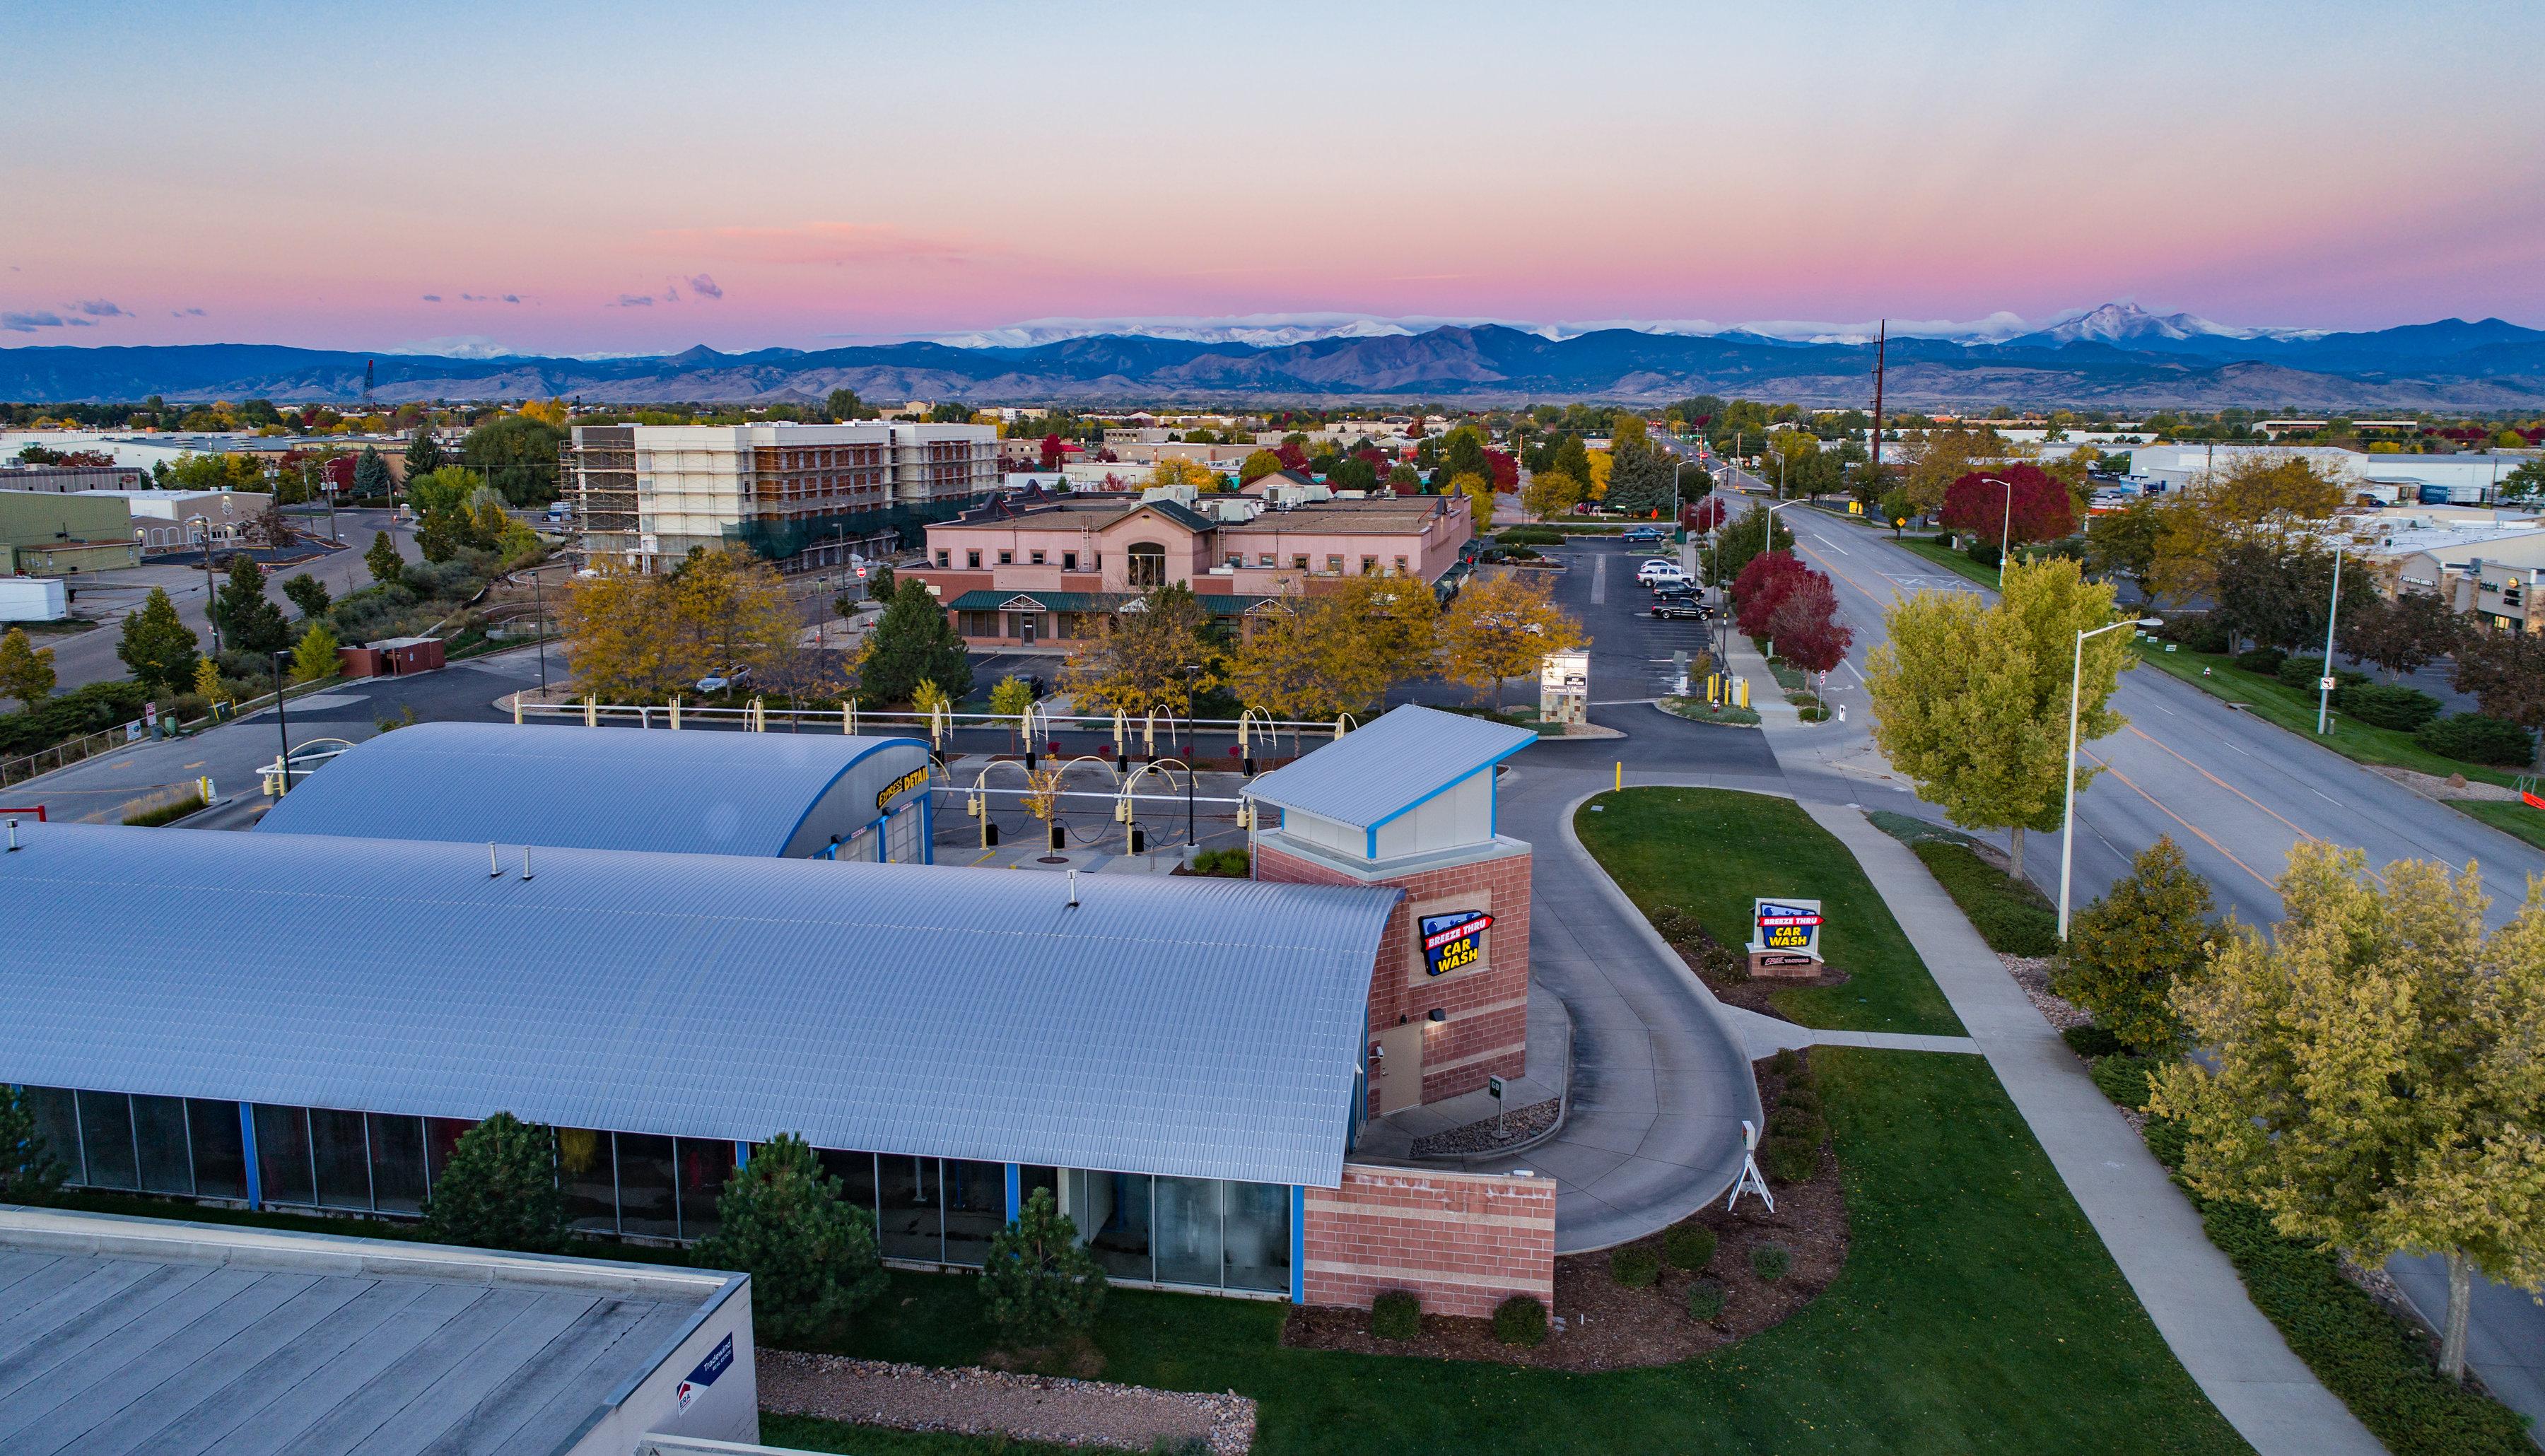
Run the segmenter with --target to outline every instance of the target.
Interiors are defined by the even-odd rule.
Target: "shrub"
[[[2024,956],[2049,956],[2059,949],[2056,916],[2039,892],[1992,867],[1965,845],[1939,840],[1925,840],[1913,846],[1914,851],[1942,885],[1991,948],[2002,953]]]
[[[1701,1225],[1682,1224],[1667,1231],[1664,1237],[1664,1253],[1671,1266],[1683,1270],[1701,1269],[1709,1262],[1717,1249],[1718,1239],[1713,1231]]]
[[[1405,1289],[1381,1292],[1372,1302],[1370,1324],[1371,1334],[1378,1338],[1396,1341],[1412,1341],[1421,1334],[1421,1303],[1418,1295]]]
[[[563,1245],[565,1233],[562,1199],[558,1186],[556,1145],[552,1129],[520,1121],[508,1111],[499,1111],[467,1130],[457,1141],[450,1164],[436,1179],[424,1209],[422,1228],[426,1239],[439,1243],[532,1252],[550,1252]]]
[[[1817,1092],[1808,1084],[1788,1085],[1779,1097],[1777,1105],[1779,1110],[1787,1110],[1819,1116],[1823,1109],[1823,1104]]]
[[[1792,1257],[1790,1250],[1780,1244],[1769,1242],[1753,1247],[1750,1258],[1753,1271],[1760,1279],[1772,1282],[1783,1278],[1790,1272]]]
[[[1985,569],[1994,569],[1999,565],[2001,554],[1999,543],[1992,540],[1983,540],[1975,538],[1963,550],[1968,559]]]
[[[1052,1191],[1037,1187],[1027,1199],[1017,1220],[993,1236],[979,1282],[985,1314],[1013,1345],[1039,1345],[1062,1332],[1081,1333],[1091,1327],[1108,1292],[1106,1274],[1078,1240],[1075,1223],[1059,1212]]]
[[[2442,707],[2440,700],[2430,694],[2400,685],[2370,685],[2344,688],[2336,693],[2336,705],[2354,719],[2373,726],[2410,732],[2436,718]]]
[[[2095,1059],[2090,1066],[2090,1075],[2099,1091],[2117,1105],[2133,1110],[2143,1110],[2149,1099],[2150,1076],[2157,1065],[2155,1059],[2126,1055],[2113,1055]]]
[[[1497,533],[1494,539],[1506,546],[1523,546],[1562,545],[1567,538],[1564,532],[1553,527],[1538,526],[1520,526],[1507,528]]]
[[[1638,1244],[1619,1247],[1611,1251],[1609,1257],[1609,1272],[1613,1281],[1622,1287],[1635,1288],[1650,1287],[1658,1278],[1662,1264],[1661,1254],[1649,1245]]]
[[[2163,628],[2158,629],[2158,635],[2193,651],[2208,653],[2223,653],[2232,645],[2229,631],[2208,612],[2189,612],[2171,618]]]
[[[1723,1285],[1719,1281],[1709,1278],[1701,1278],[1691,1282],[1686,1294],[1688,1314],[1699,1323],[1710,1323],[1719,1317],[1725,1305],[1725,1293]]]
[[[754,1319],[763,1337],[783,1345],[835,1337],[841,1322],[881,1292],[885,1283],[872,1215],[843,1199],[840,1179],[823,1172],[809,1145],[802,1138],[782,1133],[755,1149],[746,1164],[730,1173],[717,1202],[718,1230],[693,1247],[692,1260],[701,1267],[748,1271],[753,1277]]]
[[[1240,848],[1199,850],[1193,857],[1190,867],[1193,873],[1222,877],[1247,878],[1250,874],[1249,850]]]
[[[2524,767],[2533,760],[2533,744],[2529,731],[2513,722],[2477,713],[2456,713],[2423,725],[2415,735],[2422,746],[2445,757],[2471,763],[2504,767]]]
[[[2109,1030],[2099,1025],[2091,1024],[2065,1028],[2060,1035],[2074,1053],[2090,1061],[2119,1053],[2125,1048],[2119,1038]]]
[[[2261,646],[2238,654],[2234,661],[2237,667],[2259,676],[2274,677],[2287,660],[2287,655],[2281,648]]]
[[[1826,1124],[1815,1111],[1793,1107],[1790,1103],[1782,1103],[1767,1116],[1767,1137],[1784,1138],[1807,1143],[1817,1146],[1827,1132]]]
[[[63,741],[123,724],[140,716],[142,703],[150,697],[150,689],[135,681],[120,680],[87,685],[44,700],[40,706],[0,715],[0,758],[33,753]]]
[[[2318,692],[2320,678],[2326,674],[2325,659],[2318,655],[2287,657],[2273,674],[2283,686],[2304,693]],[[2333,674],[2337,680],[2337,688],[2366,687],[2371,682],[2366,674],[2351,670],[2335,668]]]
[[[1794,1183],[1808,1181],[1819,1170],[1819,1143],[1784,1137],[1769,1137],[1759,1146],[1758,1157],[1763,1172],[1779,1182]]]
[[[2179,1121],[2159,1115],[2151,1115],[2146,1125],[2144,1138],[2152,1156],[2167,1169],[2178,1172],[2183,1161],[2187,1134]]]
[[[1503,1344],[1523,1347],[1533,1347],[1542,1343],[1548,1332],[1548,1317],[1544,1305],[1532,1296],[1515,1295],[1497,1305],[1492,1318],[1492,1327],[1495,1337]]]
[[[1808,1076],[1807,1063],[1793,1048],[1780,1049],[1766,1060],[1766,1070],[1769,1074],[1791,1082]]]
[[[2052,978],[2052,990],[2088,1011],[2117,1046],[2086,1055],[2107,1055],[2123,1046],[2150,1052],[2171,1051],[2181,1038],[2181,1025],[2168,999],[2176,983],[2200,969],[2213,929],[2209,920],[2214,907],[2207,882],[2191,869],[2170,838],[2162,837],[2134,858],[2132,871],[2079,915],[2073,925],[2068,961]]]

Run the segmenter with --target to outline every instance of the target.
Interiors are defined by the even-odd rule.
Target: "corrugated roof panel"
[[[1456,782],[1537,741],[1533,730],[1407,703],[1330,745],[1251,780],[1243,792],[1254,798],[1364,829],[1381,824]]]
[[[792,1130],[825,1147],[1329,1186],[1339,1178],[1372,966],[1396,892],[1247,881],[1083,874],[1072,910],[1065,876],[1039,872],[543,849],[524,883],[515,850],[496,879],[479,846],[272,835],[22,824],[23,851],[0,856],[0,1004],[12,1008],[0,1081],[443,1116],[516,1115],[560,1125],[750,1141]]]
[[[819,733],[652,732],[622,728],[439,722],[379,735],[346,752],[294,786],[256,826],[256,832],[774,856],[783,851],[794,829],[844,772],[867,756],[897,747],[927,752],[921,740]]]

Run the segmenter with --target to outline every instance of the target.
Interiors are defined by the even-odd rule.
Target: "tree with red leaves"
[[[1057,434],[1048,434],[1041,440],[1039,448],[1041,469],[1046,472],[1060,469],[1064,459],[1063,442]]]
[[[1826,676],[1843,661],[1852,641],[1852,630],[1839,620],[1834,585],[1826,576],[1806,571],[1779,594],[1764,624],[1765,636],[1786,662],[1819,676],[1825,688]]]
[[[1681,524],[1687,530],[1693,532],[1709,531],[1721,525],[1728,515],[1728,507],[1718,498],[1709,496],[1698,502],[1684,507],[1681,511]]]
[[[1756,638],[1766,635],[1768,619],[1782,596],[1812,572],[1789,551],[1773,551],[1760,554],[1747,564],[1733,583],[1732,593],[1736,607],[1736,622],[1744,635]]]
[[[1275,448],[1274,453],[1280,458],[1283,469],[1301,471],[1306,469],[1309,457],[1303,445],[1296,442],[1286,442]]]
[[[1992,472],[1972,472],[1956,478],[1947,489],[1938,518],[1948,529],[1969,533],[1984,541],[2004,537],[2011,545],[2062,539],[2076,530],[2074,504],[2065,483],[2030,463],[2016,463]],[[2011,523],[2005,517],[2011,498],[2012,510]]]
[[[1513,492],[1519,490],[1519,463],[1511,453],[1487,447],[1483,452],[1490,469],[1493,486],[1497,492]]]

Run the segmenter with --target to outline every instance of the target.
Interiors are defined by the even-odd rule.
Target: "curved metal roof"
[[[1406,703],[1333,743],[1251,780],[1242,791],[1249,797],[1363,829],[1381,826],[1439,792],[1538,741],[1534,731],[1485,719]]]
[[[491,877],[483,846],[273,835],[21,823],[22,850],[0,855],[1,1082],[473,1119],[500,1110],[557,1125],[743,1141],[792,1131],[831,1148],[1330,1186],[1340,1180],[1373,964],[1398,891],[1142,875],[1081,875],[1073,910],[1066,875],[1010,870],[539,849],[524,881],[517,849]]]
[[[771,856],[784,852],[797,828],[846,772],[873,754],[898,747],[928,752],[921,740],[814,733],[677,732],[572,726],[438,722],[411,726],[365,741],[295,785],[256,826],[257,832]]]

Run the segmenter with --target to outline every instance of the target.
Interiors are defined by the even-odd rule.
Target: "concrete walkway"
[[[1564,1095],[1571,1065],[1571,1019],[1561,1000],[1547,987],[1533,980],[1528,995],[1525,1072],[1507,1083],[1505,1099],[1500,1104],[1483,1089],[1370,1120],[1353,1152],[1355,1162],[1374,1160],[1412,1161],[1412,1146],[1417,1140],[1492,1118],[1499,1112],[1514,1111]],[[1502,1158],[1502,1153],[1462,1158],[1425,1159],[1426,1164],[1451,1163],[1472,1166]],[[1525,1148],[1508,1150],[1515,1157],[1549,1140],[1543,1138]],[[1561,1136],[1561,1116],[1552,1136]]]
[[[2263,1456],[2374,1456],[2384,1448],[2311,1373],[2248,1297],[2233,1267],[2208,1240],[2195,1211],[1915,854],[1852,808],[1805,802],[1804,809],[1847,846],[1916,948],[2176,1357],[2240,1434]]]

